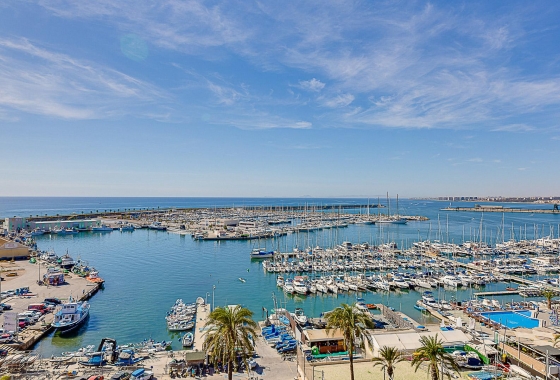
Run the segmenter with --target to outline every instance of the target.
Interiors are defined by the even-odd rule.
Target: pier
[[[521,292],[518,290],[514,290],[512,291],[495,291],[481,292],[473,293],[474,296],[477,297],[496,296],[511,295],[519,294]]]
[[[206,330],[206,324],[208,317],[210,313],[210,306],[206,304],[197,304],[196,318],[196,322],[194,336],[193,351],[203,351],[204,338],[204,334]]]
[[[536,209],[514,208],[498,206],[481,206],[477,205],[473,207],[450,207],[442,208],[441,211],[451,211],[474,212],[491,212],[506,213],[510,213],[549,214],[560,214],[560,211],[557,204],[551,209]]]

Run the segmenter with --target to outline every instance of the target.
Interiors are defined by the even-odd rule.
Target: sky
[[[286,1],[88,0],[10,0],[0,3],[0,159],[0,196],[115,196],[374,197],[388,193],[406,197],[467,196],[560,196],[560,3],[549,1],[401,1]]]

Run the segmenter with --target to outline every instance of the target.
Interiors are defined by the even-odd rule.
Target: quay
[[[511,295],[518,294],[521,292],[518,290],[514,290],[512,291],[495,291],[481,292],[473,293],[473,295],[477,297],[496,296]]]
[[[193,351],[198,351],[199,352],[203,351],[204,335],[206,331],[206,324],[208,317],[210,313],[210,306],[205,303],[203,304],[197,304],[195,332],[194,333]]]
[[[45,273],[47,268],[40,268],[40,262],[33,264],[27,261],[5,261],[0,263],[3,272],[14,272],[19,275],[12,277],[6,277],[2,284],[2,290],[15,289],[25,287],[29,287],[29,293],[27,294],[5,298],[2,302],[10,304],[13,312],[20,313],[28,310],[28,305],[34,303],[42,302],[44,298],[57,298],[63,300],[67,299],[71,296],[75,299],[82,301],[88,299],[98,292],[102,285],[101,283],[94,283],[90,282],[85,279],[74,274],[65,274],[65,284],[60,286],[54,286],[38,285],[37,280],[39,273]],[[17,342],[2,345],[2,347],[11,351],[18,350],[29,350],[40,340],[52,331],[51,324],[54,318],[53,313],[47,313],[39,319],[37,323],[28,327],[17,335]]]
[[[549,214],[560,214],[560,211],[556,203],[552,209],[536,209],[514,208],[499,206],[484,206],[476,205],[473,207],[450,207],[442,208],[441,211],[451,211],[474,212],[489,212],[510,213]]]

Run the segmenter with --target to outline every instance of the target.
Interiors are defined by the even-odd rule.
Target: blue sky
[[[312,1],[301,2],[201,1],[158,0],[14,1],[0,3],[0,143],[3,159],[0,164],[0,195],[89,196],[379,196],[388,191],[403,197],[457,195],[559,195],[560,129],[560,6],[557,2],[495,1],[442,2]]]

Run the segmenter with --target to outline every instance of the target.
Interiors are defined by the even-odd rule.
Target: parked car
[[[56,305],[60,304],[63,302],[60,299],[56,298],[45,298],[44,301],[44,303],[48,303]]]
[[[4,357],[7,356],[8,352],[8,350],[4,349],[0,349],[0,357]]]
[[[0,303],[0,309],[3,310],[11,310],[12,308],[12,306],[8,304],[2,303]]]
[[[114,373],[110,379],[111,380],[126,380],[130,379],[131,374],[128,372],[118,371],[120,372]]]
[[[104,380],[104,376],[100,375],[94,375],[90,376],[87,380]]]

